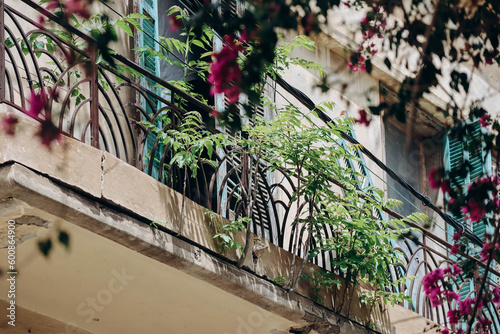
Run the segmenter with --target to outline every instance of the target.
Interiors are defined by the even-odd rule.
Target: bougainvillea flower
[[[173,13],[167,17],[170,25],[170,31],[174,31],[179,29],[182,28],[183,24],[183,22],[178,13]]]
[[[371,122],[371,118],[367,112],[365,110],[361,109],[360,111],[359,109],[359,114],[360,118],[356,120],[356,123],[363,124],[364,124],[368,127]]]
[[[497,307],[500,307],[500,289],[497,285],[493,290],[493,295],[492,302],[496,304]]]
[[[463,272],[461,268],[458,264],[459,263],[454,263],[452,269],[453,267],[453,271],[452,274],[455,275],[459,275]]]
[[[487,128],[490,122],[491,117],[489,116],[491,115],[485,114],[480,118],[479,122],[483,128]]]
[[[366,63],[363,63],[359,62],[355,64],[351,62],[348,63],[348,69],[349,67],[352,71],[353,72],[366,72]]]
[[[457,293],[453,291],[445,291],[443,294],[447,299],[450,302],[454,300],[459,301],[461,297],[460,294]]]
[[[449,193],[451,190],[451,186],[449,181],[447,180],[443,180],[440,187],[443,193]]]
[[[241,43],[237,42],[233,36],[226,35],[224,38],[225,44],[221,51],[212,55],[213,61],[210,67],[210,73],[207,80],[212,86],[210,91],[212,95],[224,93],[228,99],[228,103],[231,104],[238,102],[240,91],[239,85],[242,79],[242,72],[237,61],[239,53],[243,51],[244,49]]]
[[[462,231],[457,231],[453,236],[453,241],[457,241],[461,238],[462,234]]]
[[[89,4],[87,0],[67,0],[65,1],[64,2],[65,10],[65,14],[67,17],[74,15],[72,14],[76,14],[80,16],[85,19],[89,19],[91,15],[88,9],[89,5]]]
[[[39,94],[36,94],[34,90],[31,90],[31,95],[29,99],[28,100],[30,104],[30,108],[27,110],[23,110],[24,113],[31,117],[36,118],[40,115],[40,114],[45,108],[48,102],[47,95],[44,89],[42,89]]]
[[[472,222],[477,222],[481,220],[484,216],[486,213],[486,208],[484,203],[479,201],[474,198],[472,198],[468,201],[466,206],[462,207],[462,211],[464,214],[468,214],[469,218]]]
[[[452,324],[458,324],[460,317],[459,311],[457,310],[450,309],[447,314],[448,319],[451,325]]]
[[[431,170],[428,177],[429,179],[429,185],[432,187],[430,188],[436,189],[440,188],[442,185],[443,170],[441,169],[436,168]]]
[[[464,300],[459,302],[459,311],[460,315],[465,316],[467,316],[471,311],[471,307],[474,303],[474,299],[470,298],[468,298]]]
[[[452,255],[456,255],[459,249],[459,244],[453,244],[450,250],[450,254]]]
[[[441,288],[439,287],[438,283],[444,278],[445,272],[442,268],[438,268],[425,275],[424,279],[422,281],[424,293],[425,293],[431,302],[432,307],[436,306],[441,305],[441,299],[440,297],[443,292]]]
[[[496,252],[499,248],[499,244],[495,242],[485,242],[483,245],[481,253],[481,261],[485,262],[489,257],[490,253],[495,251]]]
[[[214,109],[212,109],[210,113],[210,116],[214,118],[218,118],[220,116],[220,112]]]
[[[475,329],[477,330],[478,329],[483,330],[478,332],[480,333],[484,333],[486,334],[492,322],[487,318],[483,317],[482,317],[478,319],[477,324]]]
[[[52,10],[56,8],[59,8],[60,6],[60,4],[58,0],[49,0],[49,1],[46,8],[48,10]]]
[[[11,114],[9,114],[3,118],[1,124],[2,130],[5,131],[6,134],[10,135],[14,135],[15,133],[15,127],[18,122],[18,118]]]

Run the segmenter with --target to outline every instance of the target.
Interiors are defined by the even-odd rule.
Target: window
[[[141,32],[139,36],[139,47],[148,47],[154,49],[158,49],[156,41],[157,37],[157,14],[156,1],[150,0],[143,0],[139,2],[140,12],[151,19],[141,19],[141,25],[144,32]],[[144,151],[144,170],[154,178],[159,179],[160,171],[160,162],[163,145],[159,143],[154,147],[157,138],[153,133],[147,133]],[[152,94],[148,94],[147,98],[142,96],[141,101],[141,106],[149,115],[153,115],[157,110],[159,106],[159,102]],[[140,65],[157,76],[158,70],[157,57],[149,57],[145,52],[139,59]],[[154,93],[158,93],[154,86],[154,82],[149,79],[141,79],[141,84]],[[160,127],[161,123],[155,125]]]
[[[483,148],[482,137],[482,128],[478,121],[466,125],[463,130],[455,133],[449,133],[445,135],[444,150],[444,167],[449,172],[455,172],[466,168],[467,172],[455,177],[455,181],[465,189],[470,184],[485,174],[488,175],[491,173],[491,157],[485,155]],[[490,226],[486,226],[485,222],[482,221],[469,224],[465,226],[482,239],[487,231],[491,234]],[[464,283],[459,278],[458,283],[464,285],[460,292],[461,300],[465,299],[470,292],[474,290],[473,280]],[[450,225],[447,228],[448,242],[453,243],[451,236],[456,232]],[[452,215],[458,222],[465,224],[464,219],[464,213],[458,216]],[[478,246],[472,250],[472,255],[476,256],[481,250]],[[453,255],[449,257],[456,259]],[[483,270],[484,269],[480,269],[480,274]]]
[[[457,171],[464,168],[464,166],[468,166],[467,171],[462,177],[456,177],[455,181],[464,188],[485,174],[488,175],[491,173],[491,158],[484,155],[481,138],[482,134],[481,126],[478,121],[465,127],[464,131],[459,134],[450,133],[446,135],[444,146],[444,166],[447,171]],[[482,239],[487,229],[484,222],[477,222],[468,227],[477,235]],[[464,219],[464,214],[453,217],[461,223]],[[452,234],[455,233],[451,227],[448,232]],[[468,132],[469,140],[463,135]]]

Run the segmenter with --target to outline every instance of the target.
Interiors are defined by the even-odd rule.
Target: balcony
[[[115,67],[99,62],[94,40],[72,26],[57,27],[56,18],[33,2],[26,0],[0,1],[0,39],[5,42],[0,47],[0,94],[2,116],[9,112],[20,118],[15,137],[1,134],[2,150],[2,199],[19,201],[75,224],[72,238],[93,233],[127,247],[127,254],[135,264],[142,260],[129,249],[188,274],[246,299],[273,314],[268,316],[276,323],[290,321],[297,328],[304,319],[332,323],[335,314],[337,323],[353,321],[352,332],[369,331],[368,322],[375,324],[376,331],[405,333],[405,326],[426,326],[426,319],[447,326],[447,305],[432,309],[422,289],[421,278],[431,270],[452,262],[449,255],[450,244],[412,221],[405,223],[421,232],[417,239],[406,239],[393,245],[403,253],[401,265],[389,267],[394,281],[406,276],[417,276],[414,281],[394,287],[394,292],[402,292],[412,300],[393,307],[375,309],[371,312],[359,303],[359,288],[346,287],[317,290],[311,282],[301,282],[295,292],[289,292],[278,285],[276,278],[289,274],[291,261],[305,254],[293,246],[297,240],[302,243],[303,234],[289,219],[297,212],[287,189],[293,189],[298,181],[284,169],[275,171],[271,178],[265,161],[259,162],[257,171],[248,170],[250,155],[236,154],[233,146],[215,152],[216,165],[202,164],[197,178],[185,177],[183,170],[175,167],[159,168],[170,162],[169,150],[143,121],[169,128],[178,127],[186,112],[186,106],[208,117],[211,108],[119,54],[111,54]],[[207,208],[228,219],[245,216],[244,194],[250,187],[249,175],[252,171],[261,175],[252,220],[252,247],[241,269],[236,265],[242,253],[232,250],[223,252],[213,237],[213,224],[204,213]],[[34,120],[24,115],[31,92],[42,87],[50,91],[57,87],[58,97],[50,102],[47,114]],[[36,145],[36,122],[51,120],[65,138],[49,151]],[[303,271],[312,274],[318,270],[331,270],[331,261],[337,258],[333,251],[315,256]],[[178,236],[183,186],[183,179],[187,179],[185,228]],[[53,30],[66,29],[89,47],[76,48]],[[496,333],[500,333],[500,316],[492,304],[487,315],[493,322]],[[94,317],[91,327],[77,326],[92,332],[113,332],[112,325],[100,330]],[[478,286],[475,278],[457,277],[457,284]],[[37,22],[36,12],[52,22],[50,28]],[[497,285],[500,273],[492,269],[491,284]],[[380,216],[388,215],[402,219],[396,212],[386,209]],[[243,232],[235,236],[244,246],[246,237]],[[174,122],[165,125],[158,120],[168,117]],[[315,291],[325,295],[312,303]],[[114,253],[111,243],[101,248]],[[228,283],[217,281],[222,273]],[[70,64],[65,60],[70,55],[75,61]],[[351,296],[349,302],[344,302],[347,291]],[[353,166],[354,171],[361,172],[361,166]],[[38,263],[36,268],[44,272],[43,265]],[[332,187],[342,184],[332,179]],[[324,234],[333,235],[326,226]],[[414,317],[418,318],[415,323],[407,324]],[[87,280],[75,279],[82,285]],[[249,306],[235,303],[243,309]],[[191,312],[206,312],[197,308]],[[175,302],[184,303],[180,296]],[[85,247],[93,247],[88,240]],[[244,281],[250,286],[240,287]],[[133,303],[133,295],[127,301]]]

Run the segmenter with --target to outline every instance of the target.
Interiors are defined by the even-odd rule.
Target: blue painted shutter
[[[491,174],[491,166],[490,157],[485,157],[482,147],[474,152],[468,152],[461,137],[459,138],[447,135],[445,139],[444,158],[444,166],[449,171],[460,168],[465,160],[469,161],[471,168],[468,175],[464,178],[457,179],[457,182],[464,188],[481,177],[484,173]],[[482,239],[489,228],[483,221],[472,223],[472,231]],[[472,280],[466,283],[460,293],[462,301],[474,289]],[[480,122],[474,122],[472,130],[472,137],[480,139],[482,132]],[[455,232],[451,226],[447,226],[449,242],[452,242],[451,237]],[[459,222],[464,222],[464,213],[459,216],[452,216]],[[480,252],[480,248],[474,249],[472,256]],[[457,257],[450,257],[455,261]],[[486,164],[483,163],[483,156]],[[461,280],[459,284],[463,283]],[[480,272],[484,270],[480,269]]]
[[[158,37],[156,0],[143,0],[139,2],[140,12],[151,19],[141,19],[141,25],[144,32],[140,34],[140,47],[148,47],[155,50],[157,49],[157,45],[155,41]],[[151,153],[157,138],[156,135],[150,133],[147,135],[144,153],[144,170],[148,172],[150,163],[154,164],[153,165],[151,176],[158,179],[159,175],[161,154],[163,145],[157,145],[157,148],[153,155]],[[158,69],[157,58],[143,54],[140,59],[140,65],[157,76],[158,74]],[[153,106],[144,100],[141,102],[142,106],[148,114],[155,114],[159,104],[150,94],[149,99],[153,102]],[[143,85],[153,92],[157,93],[157,89],[154,87],[155,83],[152,79],[145,79],[141,81]],[[161,128],[161,122],[157,122],[156,126]]]

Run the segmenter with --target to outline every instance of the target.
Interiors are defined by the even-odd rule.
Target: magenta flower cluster
[[[213,60],[210,66],[210,73],[208,77],[208,81],[212,86],[210,91],[212,95],[224,93],[229,105],[235,104],[238,102],[240,93],[240,86],[242,79],[242,72],[238,63],[238,59],[239,53],[244,51],[244,47],[240,40],[236,39],[234,35],[226,35],[224,38],[224,45],[220,52],[214,53],[212,56]],[[217,113],[213,111],[212,116],[217,115]]]

